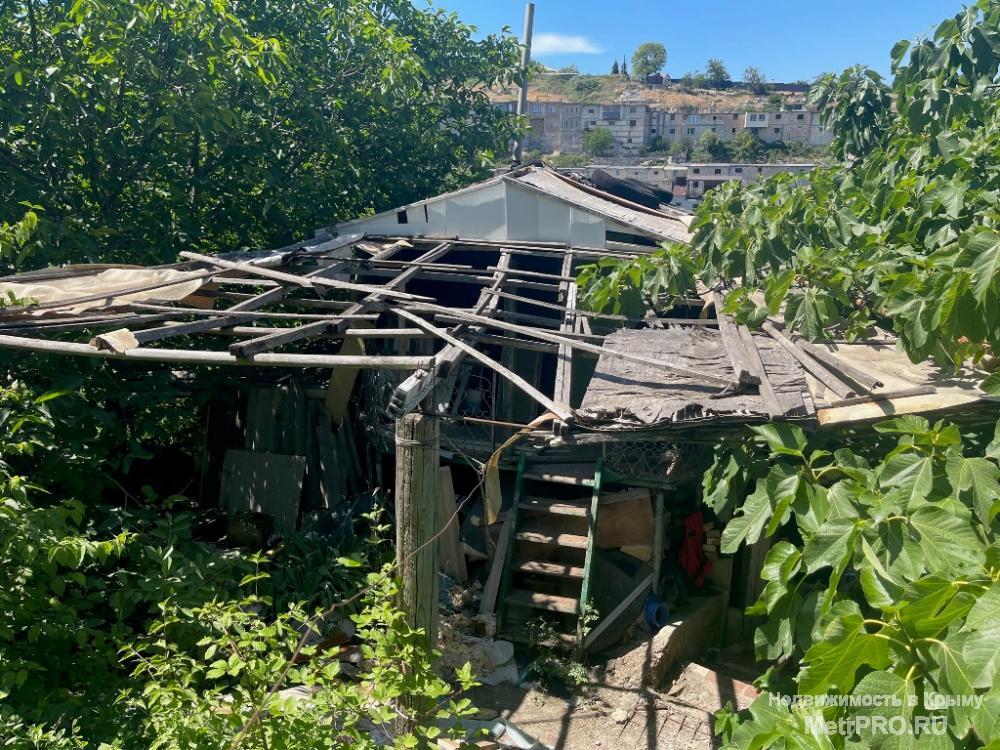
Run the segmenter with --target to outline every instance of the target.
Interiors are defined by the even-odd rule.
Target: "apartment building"
[[[664,190],[676,192],[678,187],[683,188],[688,171],[687,165],[623,166],[594,164],[581,168],[575,168],[567,171],[589,178],[595,170],[601,170],[614,177],[622,179],[634,179]]]
[[[818,113],[807,110],[788,110],[776,112],[672,112],[643,102],[625,102],[613,104],[587,104],[539,101],[529,103],[527,115],[530,127],[526,145],[529,149],[539,149],[546,153],[560,152],[577,153],[582,150],[582,134],[589,130],[601,128],[610,130],[614,138],[613,156],[636,156],[653,146],[669,147],[674,142],[686,140],[697,143],[706,132],[712,132],[724,141],[731,141],[746,129],[754,132],[763,142],[794,142],[817,146],[831,144],[833,133],[822,127]],[[504,111],[516,112],[516,102],[505,102],[495,105]]]
[[[812,164],[751,164],[694,163],[686,165],[686,197],[690,199],[700,199],[709,191],[726,182],[738,180],[747,185],[783,172],[797,174],[810,171],[816,167]]]

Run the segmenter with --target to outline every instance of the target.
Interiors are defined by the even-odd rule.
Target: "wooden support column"
[[[436,542],[432,541],[436,535],[439,499],[439,418],[420,414],[408,414],[396,422],[396,479],[395,486],[397,534],[396,551],[399,575],[403,581],[400,602],[412,627],[425,630],[430,648],[436,647],[438,599],[438,554]]]
[[[661,591],[661,574],[664,556],[666,527],[665,520],[665,499],[663,490],[657,490],[655,494],[655,506],[653,552],[653,578],[652,589],[653,593],[659,595]]]

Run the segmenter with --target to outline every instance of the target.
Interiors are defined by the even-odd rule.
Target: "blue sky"
[[[676,2],[657,0],[536,0],[535,29],[537,48],[533,57],[555,68],[574,63],[583,72],[608,73],[614,59],[630,53],[642,41],[661,41],[669,51],[666,71],[675,76],[703,68],[709,57],[721,57],[735,79],[741,77],[746,65],[755,65],[771,80],[786,82],[802,79],[810,80],[821,72],[838,71],[858,62],[889,74],[889,52],[896,41],[929,34],[938,23],[962,10],[962,0],[733,0],[691,0]],[[464,21],[476,25],[483,34],[496,31],[507,25],[520,36],[525,4],[523,0],[434,0],[437,6],[458,12]]]

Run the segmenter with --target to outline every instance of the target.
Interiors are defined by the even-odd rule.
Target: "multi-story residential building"
[[[800,143],[815,146],[832,143],[832,133],[821,125],[818,113],[808,110],[787,110],[771,112],[678,112],[665,110],[647,103],[626,101],[614,104],[587,104],[556,102],[529,102],[527,113],[530,129],[526,144],[529,149],[539,149],[547,153],[558,152],[576,153],[582,151],[582,133],[601,127],[610,130],[614,138],[614,156],[636,156],[652,147],[667,147],[676,142],[686,140],[697,144],[705,133],[713,132],[723,141],[730,141],[746,130],[753,132],[764,142]],[[517,106],[513,101],[496,105],[505,111],[514,112]]]
[[[601,170],[614,177],[625,179],[634,179],[664,190],[675,191],[679,187],[683,187],[688,171],[687,165],[625,166],[593,164],[586,167],[568,170],[589,178],[595,170]]]
[[[690,199],[700,199],[709,191],[728,181],[738,180],[747,185],[783,172],[795,174],[811,171],[816,166],[812,164],[735,164],[713,163],[694,163],[686,165],[686,197]]]

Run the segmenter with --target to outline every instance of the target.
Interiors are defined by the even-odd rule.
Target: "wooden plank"
[[[523,590],[512,590],[505,599],[511,605],[567,614],[575,614],[578,609],[578,600],[568,597]]]
[[[761,385],[761,379],[759,375],[752,372],[749,363],[750,354],[746,351],[745,340],[740,329],[746,326],[739,326],[723,311],[724,301],[723,295],[715,290],[713,296],[720,335],[726,352],[734,371],[737,382],[748,385]]]
[[[564,344],[560,344],[558,351],[553,393],[555,398],[563,403],[569,404],[572,397],[573,350]],[[560,330],[563,334],[575,332],[576,320],[575,314],[578,294],[578,286],[576,282],[564,282],[560,288],[560,295],[566,306]],[[562,275],[571,276],[574,260],[574,256],[571,251],[566,253],[562,268]]]
[[[586,505],[563,500],[543,497],[526,497],[519,504],[519,510],[535,511],[548,514],[572,516],[585,518],[589,516],[589,501]]]
[[[830,372],[816,360],[809,356],[797,346],[775,326],[766,320],[762,325],[762,329],[773,339],[794,359],[808,372],[836,395],[841,398],[848,398],[856,395],[856,390]]]
[[[785,415],[783,410],[779,403],[752,335],[747,327],[743,326],[737,329],[737,333],[742,340],[746,354],[746,361],[751,373],[759,382],[759,391],[764,407],[772,419],[783,419]]]
[[[527,574],[572,579],[582,579],[584,575],[584,568],[566,563],[533,560],[520,563],[516,566],[517,572]]]
[[[437,528],[439,465],[439,423],[438,418],[412,413],[397,422],[395,438],[396,468],[395,496],[396,518],[396,555],[398,574],[402,581],[400,604],[410,627],[424,630],[428,644],[437,643],[438,597],[438,572],[437,545],[433,543]]]
[[[584,615],[589,607],[593,573],[594,567],[593,563],[596,552],[597,537],[599,526],[599,519],[601,488],[603,475],[603,459],[598,459],[595,464],[592,483],[593,487],[584,566],[584,577],[581,586],[578,614],[580,615],[577,625],[577,642],[582,652],[584,641]]]
[[[353,357],[336,355],[294,354],[267,353],[244,359],[235,357],[226,352],[145,348],[138,348],[119,353],[102,350],[88,344],[34,339],[0,334],[0,348],[47,354],[56,354],[125,361],[215,365],[230,365],[268,367],[312,367],[326,369],[337,367],[354,367],[396,370],[414,370],[434,367],[435,357],[410,357],[376,356]]]
[[[650,574],[637,587],[624,598],[614,610],[602,619],[600,623],[584,637],[583,649],[589,648],[631,605],[651,587],[654,581],[654,575]]]
[[[735,385],[734,380],[711,373],[697,371],[689,368],[642,356],[608,349],[560,335],[501,321],[476,314],[456,311],[452,309],[430,304],[422,303],[410,307],[411,309],[446,315],[452,315],[470,322],[479,323],[485,327],[492,327],[561,345],[565,344],[574,349],[592,352],[600,355],[641,364],[728,387]]]
[[[602,548],[617,548],[629,546],[652,546],[655,521],[650,493],[647,489],[641,496],[621,502],[609,504],[601,503],[601,518],[597,528],[597,545]]]
[[[228,450],[223,465],[221,498],[229,514],[240,512],[258,512],[271,516],[274,520],[274,528],[277,533],[289,534],[295,531],[301,498],[306,461],[305,457],[289,455],[233,450]]]
[[[438,518],[440,529],[438,540],[441,569],[447,574],[460,582],[466,581],[468,576],[463,548],[460,540],[454,487],[450,466],[440,466]]]
[[[653,593],[660,594],[660,583],[664,554],[666,527],[666,517],[664,492],[657,490],[655,494],[654,536],[652,552],[653,556]]]
[[[883,387],[884,383],[877,378],[844,361],[821,347],[815,346],[800,337],[796,336],[793,340],[794,344],[825,365],[830,369],[843,375],[869,390],[876,388]]]
[[[501,527],[496,551],[486,583],[483,590],[480,606],[480,615],[494,614],[506,560],[508,558],[513,537],[514,521],[514,514],[508,514]]]
[[[322,418],[317,422],[316,433],[319,447],[321,494],[327,508],[334,508],[340,505],[347,496],[345,472],[342,467],[328,419]]]
[[[466,350],[450,345],[438,353],[438,362],[430,372],[418,372],[408,378],[395,389],[387,409],[388,413],[397,418],[416,409],[424,398],[433,393],[443,377],[454,370],[466,355]],[[489,320],[489,316],[494,312],[500,299],[491,293],[500,289],[506,278],[506,269],[510,262],[510,255],[501,253],[500,265],[501,271],[497,271],[490,288],[482,290],[474,308],[478,313],[485,313],[484,319]],[[482,333],[482,326],[475,327],[463,320],[448,333],[456,337],[468,332]]]
[[[658,324],[687,325],[701,327],[711,327],[719,325],[719,321],[714,319],[663,317],[639,318],[605,313],[601,313],[560,304],[541,301],[506,292],[497,292],[498,296],[519,303],[562,312],[572,311],[575,315],[593,319],[608,320],[639,324]]]
[[[220,268],[224,268],[307,288],[312,288],[317,286],[378,295],[382,297],[414,301],[428,298],[396,291],[392,289],[317,277],[308,277],[274,270],[250,263],[243,263],[227,261],[220,258],[186,251],[182,251],[179,255],[184,258],[214,265]]]
[[[573,412],[568,406],[555,402],[513,371],[447,332],[428,323],[418,316],[400,308],[395,308],[395,313],[438,337],[499,374],[541,405],[548,411],[555,414],[565,421],[572,418]]]
[[[305,339],[320,336],[335,331],[335,323],[340,321],[334,317],[327,321],[320,321],[281,331],[267,333],[258,337],[234,343],[229,346],[229,352],[235,356],[246,357]]]
[[[537,544],[547,545],[577,549],[587,549],[587,536],[539,529],[526,525],[523,530],[517,532],[515,536],[517,540]]]

